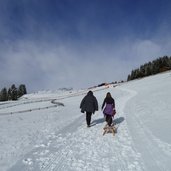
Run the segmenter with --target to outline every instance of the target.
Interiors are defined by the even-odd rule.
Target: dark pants
[[[92,113],[90,112],[86,112],[86,118],[87,126],[90,126],[91,121],[91,117]]]
[[[112,117],[111,115],[106,115],[106,121],[109,126],[111,126],[112,122],[113,122]]]

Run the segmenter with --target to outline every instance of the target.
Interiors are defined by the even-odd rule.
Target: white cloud
[[[103,82],[119,81],[127,78],[127,76],[131,71],[133,69],[160,56],[165,55],[165,51],[170,52],[169,46],[165,46],[170,43],[169,39],[165,44],[160,44],[155,40],[141,40],[133,39],[135,40],[126,39],[117,43],[110,44],[99,42],[93,42],[86,46],[73,42],[72,44],[68,43],[57,43],[57,44],[48,42],[28,41],[23,40],[12,43],[8,43],[0,47],[0,58],[1,62],[0,65],[1,69],[0,76],[2,81],[0,87],[13,84],[14,83],[18,84],[25,83],[30,91],[35,91],[43,89],[56,89],[62,87],[84,88],[102,83]]]

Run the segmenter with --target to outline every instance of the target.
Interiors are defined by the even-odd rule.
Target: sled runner
[[[104,130],[103,135],[105,135],[107,133],[112,133],[114,137],[115,134],[115,131],[116,129],[114,125],[109,126],[107,125],[103,128]]]

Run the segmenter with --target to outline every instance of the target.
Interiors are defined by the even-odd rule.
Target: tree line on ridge
[[[25,94],[27,94],[26,86],[23,84],[19,85],[18,89],[15,85],[14,83],[10,88],[7,89],[5,86],[0,92],[0,101],[16,100]]]
[[[145,63],[145,64],[140,66],[139,68],[132,70],[131,74],[128,75],[127,80],[128,81],[144,77],[157,74],[168,70],[171,70],[171,57],[165,56],[164,57],[160,57],[155,60],[154,60],[151,62]]]

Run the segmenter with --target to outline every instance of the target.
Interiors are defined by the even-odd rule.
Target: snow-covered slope
[[[48,171],[57,170],[67,171],[71,170],[75,171],[80,170],[101,171],[105,170],[118,171],[171,171],[171,117],[170,113],[171,109],[171,72],[160,74],[142,79],[125,83],[116,87],[111,86],[103,89],[94,89],[94,93],[99,103],[99,111],[92,116],[92,127],[86,128],[85,115],[81,113],[79,108],[80,102],[87,91],[56,93],[58,92],[29,95],[19,101],[15,102],[0,103],[0,170],[4,171],[8,170],[15,171],[37,170]],[[114,122],[117,128],[117,132],[114,137],[110,134],[102,135],[105,123],[102,112],[100,109],[104,98],[107,92],[111,92],[115,100],[117,113],[115,117]],[[64,104],[64,106],[56,104],[58,102]]]

